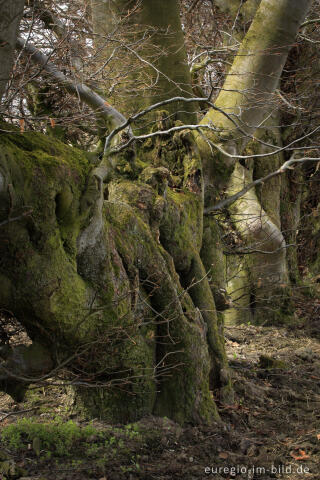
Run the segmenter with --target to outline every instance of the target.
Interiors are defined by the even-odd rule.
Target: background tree
[[[5,88],[9,80],[11,72],[13,60],[13,54],[18,31],[18,27],[23,13],[23,8],[24,4],[23,0],[19,0],[15,2],[11,2],[6,0],[2,0],[0,6],[2,14],[0,24],[0,33],[2,41],[0,57],[1,62],[0,81],[0,98],[3,96]]]
[[[271,297],[276,318],[283,317],[283,294],[278,306],[275,301],[278,290],[289,283],[286,259],[286,241],[281,231],[279,175],[303,157],[294,157],[281,167],[282,142],[278,133],[273,133],[274,121],[278,125],[278,90],[288,53],[309,8],[310,1],[266,0],[248,3],[249,8],[242,27],[235,29],[243,6],[241,1],[231,28],[232,48],[222,34],[217,35],[217,48],[227,52],[215,69],[211,45],[196,37],[193,22],[181,22],[178,2],[152,2],[138,1],[106,2],[93,0],[90,7],[72,3],[30,1],[21,27],[25,37],[17,41],[20,62],[4,100],[0,165],[1,247],[0,305],[18,319],[33,342],[31,347],[3,349],[2,385],[24,384],[58,374],[75,388],[75,406],[89,414],[123,422],[150,413],[168,416],[178,421],[209,422],[218,416],[213,396],[229,403],[233,397],[223,342],[222,315],[216,312],[227,308],[225,265],[221,234],[236,238],[243,268],[236,272],[238,260],[228,270],[241,281],[240,292],[253,316]],[[252,181],[275,170],[272,198],[265,188],[255,191]],[[196,4],[182,4],[186,16],[195,10]],[[207,15],[208,2],[199,2],[200,15]],[[221,76],[237,51],[221,85]],[[209,82],[208,86],[194,84],[196,79]],[[294,143],[285,148],[291,156]],[[220,12],[220,21],[231,21]],[[9,121],[18,122],[18,131]],[[195,97],[192,90],[205,96]],[[184,43],[182,25],[187,35]]]

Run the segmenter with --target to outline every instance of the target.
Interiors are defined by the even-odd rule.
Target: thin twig
[[[4,416],[0,418],[0,422],[4,420],[10,416],[17,415],[25,413],[36,410],[39,407],[34,407],[29,409],[23,410],[22,410],[14,412],[4,413],[6,412],[0,412],[1,415],[5,415]]]
[[[235,194],[219,202],[215,205],[209,207],[204,210],[204,214],[209,214],[213,212],[229,206],[232,204],[255,186],[260,185],[272,178],[281,174],[294,167],[291,166],[296,163],[303,163],[309,161],[320,161],[320,157],[315,158],[307,157],[298,159],[292,158],[284,163],[280,168],[273,172],[263,177],[252,182],[247,185],[241,190]]]

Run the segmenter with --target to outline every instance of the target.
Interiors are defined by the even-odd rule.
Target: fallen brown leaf
[[[20,119],[19,121],[20,127],[20,132],[23,133],[25,129],[25,121],[24,119]]]
[[[291,453],[290,451],[290,456],[295,459],[294,460],[298,461],[302,461],[307,459],[311,457],[310,456],[309,454],[308,456],[304,450],[299,449],[297,454],[292,451]]]
[[[227,459],[229,456],[228,452],[220,452],[218,456],[220,457],[218,458]]]

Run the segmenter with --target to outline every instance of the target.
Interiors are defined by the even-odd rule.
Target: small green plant
[[[136,454],[137,449],[140,449],[143,441],[143,435],[138,424],[131,424],[121,428],[114,428],[98,429],[92,424],[83,427],[72,421],[66,421],[59,417],[44,423],[38,423],[35,418],[29,418],[21,419],[16,423],[3,428],[0,435],[0,443],[9,450],[15,450],[15,455],[19,450],[25,452],[29,450],[42,462],[61,466],[61,457],[65,457],[66,465],[76,470],[86,468],[87,463],[94,464],[103,473],[110,460],[120,456],[123,460],[122,472],[140,472],[140,456]]]
[[[95,443],[90,444],[86,443],[87,446],[86,451],[87,456],[92,457],[97,457],[101,448],[101,444]]]
[[[81,467],[83,463],[83,460],[81,459],[72,459],[71,463],[72,467],[76,469],[77,468]]]
[[[141,471],[141,468],[139,464],[136,460],[136,458],[140,458],[140,456],[137,456],[135,459],[135,456],[132,456],[131,459],[132,466],[120,466],[120,468],[123,473],[134,472],[136,471],[137,472]]]
[[[125,429],[126,436],[131,439],[133,439],[139,436],[140,435],[139,430],[139,428],[137,424],[129,424],[124,427]]]
[[[15,426],[11,425],[3,428],[1,437],[3,442],[4,443],[5,443],[10,447],[17,450],[23,447],[23,443],[21,437],[21,433],[17,428],[11,428]]]
[[[50,450],[46,452],[45,457],[47,460],[50,460],[52,455],[52,453]]]

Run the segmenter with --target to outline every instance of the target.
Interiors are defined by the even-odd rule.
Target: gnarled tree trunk
[[[309,5],[309,1],[263,0],[216,103],[219,109],[212,108],[201,122],[201,131],[194,135],[177,131],[167,135],[149,138],[111,157],[112,172],[105,176],[92,156],[36,133],[6,132],[0,137],[1,146],[0,167],[1,282],[0,305],[15,314],[33,341],[42,344],[55,367],[64,368],[75,389],[75,405],[92,416],[99,416],[114,421],[129,421],[151,413],[168,416],[180,422],[209,422],[218,417],[213,394],[228,402],[233,398],[222,335],[222,325],[216,311],[216,302],[220,301],[215,274],[223,286],[223,255],[217,244],[218,229],[209,214],[203,223],[204,207],[210,212],[222,190],[230,185],[235,168],[247,173],[237,161],[258,125],[267,113],[266,103],[274,92],[290,46]],[[244,223],[243,235],[259,237],[263,248],[270,248],[270,231],[277,233],[274,241],[282,247],[283,238],[265,212],[252,229]],[[142,2],[138,15],[146,15],[144,22],[151,21],[153,28],[158,18],[162,29],[168,2],[154,2],[162,16],[147,16],[149,2]],[[156,62],[157,68],[168,72],[186,56],[182,48]],[[161,130],[182,123],[160,111],[157,128]],[[170,3],[168,23],[178,26],[178,9]],[[261,208],[253,190],[242,202],[241,216],[249,198],[254,199],[254,214]],[[47,72],[70,91],[70,84],[47,68]],[[144,104],[151,104],[158,97],[157,84]],[[14,379],[24,382],[37,379],[18,375],[14,372]],[[191,92],[190,75],[181,73],[183,80]],[[280,248],[279,265],[283,266],[283,254]],[[173,94],[170,90],[159,98],[167,98]],[[181,42],[181,28],[175,31]]]

